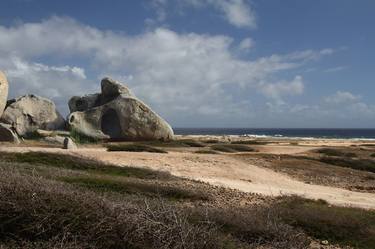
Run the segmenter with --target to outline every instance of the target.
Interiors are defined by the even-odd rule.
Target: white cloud
[[[342,71],[346,69],[346,67],[344,66],[339,66],[337,67],[329,68],[323,71],[327,73],[332,73]]]
[[[253,39],[249,37],[250,38],[246,38],[241,41],[239,45],[239,49],[242,50],[247,51],[251,49],[254,45],[254,43]]]
[[[250,5],[243,0],[211,0],[210,3],[222,10],[224,14],[229,23],[235,26],[240,28],[242,27],[255,28],[256,26],[256,17],[254,12]]]
[[[332,95],[325,98],[325,102],[331,104],[350,104],[358,101],[359,99],[360,101],[361,96],[352,94],[352,93],[344,91],[337,91],[336,93]]]
[[[269,84],[262,84],[261,91],[262,93],[268,97],[272,98],[281,103],[283,102],[282,100],[282,96],[288,96],[298,95],[302,94],[304,90],[304,86],[303,79],[301,76],[296,76],[293,80],[289,82],[285,81]]]
[[[255,12],[250,4],[250,1],[246,0],[179,0],[176,2],[180,3],[180,7],[192,7],[196,8],[211,7],[215,9],[220,12],[225,20],[232,25],[241,28],[256,28],[256,16]],[[151,0],[151,6],[155,9],[156,15],[156,20],[160,22],[166,20],[168,4],[172,0]]]
[[[233,39],[227,36],[215,35],[204,35],[193,33],[177,33],[167,28],[159,28],[134,36],[102,30],[82,24],[70,18],[54,17],[37,23],[26,23],[11,27],[0,26],[0,51],[1,55],[0,66],[8,72],[13,94],[22,94],[31,91],[37,94],[53,98],[62,105],[73,95],[87,93],[99,88],[99,77],[110,75],[129,84],[133,91],[163,115],[174,121],[179,119],[182,111],[184,116],[207,115],[220,113],[221,117],[232,117],[240,115],[244,118],[252,112],[250,104],[238,99],[234,92],[226,89],[241,89],[241,92],[253,92],[258,89],[268,96],[279,101],[286,95],[294,95],[303,93],[302,77],[298,76],[290,82],[280,80],[272,82],[276,73],[296,68],[310,60],[328,54],[328,50],[301,52],[284,55],[273,55],[252,60],[247,60],[239,58],[233,45]],[[85,68],[72,65],[50,65],[48,58],[60,61],[84,61]],[[85,72],[93,72],[87,76]]]

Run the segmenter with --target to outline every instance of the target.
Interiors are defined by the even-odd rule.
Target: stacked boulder
[[[71,113],[68,118],[68,124],[71,130],[74,130],[79,133],[94,139],[135,140],[169,140],[173,138],[173,131],[169,124],[157,114],[149,107],[140,100],[134,96],[128,88],[117,81],[105,77],[101,82],[101,93],[92,94],[79,97],[72,97],[69,102],[69,106]]]
[[[55,105],[51,100],[33,95],[27,95],[7,101],[9,84],[4,74],[0,70],[0,141],[14,142],[18,143],[19,139],[18,136],[27,137],[32,136],[38,129],[51,130],[58,130],[65,129],[65,120],[57,110]]]

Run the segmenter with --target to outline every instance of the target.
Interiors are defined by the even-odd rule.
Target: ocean
[[[176,135],[238,135],[250,137],[264,137],[293,138],[302,138],[311,139],[315,138],[338,139],[375,139],[375,129],[315,129],[293,128],[226,128],[173,128]]]

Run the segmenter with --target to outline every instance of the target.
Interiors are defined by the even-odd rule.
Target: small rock
[[[77,145],[75,144],[71,138],[66,137],[64,140],[64,143],[63,148],[66,149],[77,149]]]
[[[324,240],[320,242],[322,243],[320,244],[324,245],[328,245],[329,244],[328,240]]]
[[[11,125],[0,123],[0,141],[5,142],[9,142],[18,143],[16,144],[20,143],[20,141],[16,133],[12,130]]]

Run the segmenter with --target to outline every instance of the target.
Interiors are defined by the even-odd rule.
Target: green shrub
[[[107,145],[107,150],[110,151],[119,151],[138,152],[142,152],[161,153],[167,153],[167,151],[157,148],[146,145],[140,144],[109,144],[111,145]]]
[[[201,154],[220,154],[216,151],[212,150],[197,150],[199,151],[195,151],[194,153]]]
[[[132,177],[144,179],[171,179],[172,177],[169,173],[150,170],[150,169],[137,168],[133,167],[120,167],[111,165],[107,165],[103,163],[79,157],[68,155],[48,153],[37,152],[17,153],[6,153],[2,152],[0,155],[0,160],[4,162],[8,162],[23,163],[31,165],[41,165],[49,167],[53,167],[65,169],[76,170],[83,171],[91,173],[118,176]]]
[[[349,158],[329,157],[326,156],[319,159],[322,162],[333,165],[338,166],[350,168],[358,170],[367,171],[374,173],[375,173],[375,163],[373,160],[367,159],[355,159]]]
[[[239,141],[232,141],[231,144],[243,144],[247,145],[245,144],[250,145],[265,145],[269,143],[267,141],[251,140],[241,140]]]
[[[99,141],[99,140],[85,135],[81,133],[74,129],[73,128],[70,132],[70,136],[73,140],[75,143],[79,144],[83,144],[98,143]]]
[[[329,148],[321,148],[323,149],[318,149],[317,152],[323,154],[327,156],[345,157],[357,157],[357,155],[355,153],[342,151],[337,149]]]
[[[217,151],[230,153],[239,152],[252,152],[256,151],[255,149],[246,145],[236,144],[219,144],[215,145],[212,145],[211,147],[212,149]]]
[[[338,243],[343,246],[352,246],[356,248],[368,249],[375,248],[375,212],[361,209],[353,208],[330,206],[324,201],[314,201],[305,199],[298,197],[292,197],[286,198],[284,196],[280,203],[276,204],[273,208],[278,211],[279,214],[283,220],[292,226],[303,229],[309,235],[321,240],[327,240],[334,243]]]
[[[158,185],[154,183],[142,182],[138,180],[136,181],[129,179],[116,179],[107,177],[97,176],[84,176],[80,177],[62,177],[58,179],[68,183],[73,184],[93,190],[103,192],[113,192],[131,194],[138,194],[150,197],[157,197],[159,196],[170,199],[175,200],[187,199],[192,200],[208,200],[209,198],[205,193],[197,191],[192,191],[172,186],[168,186]]]

